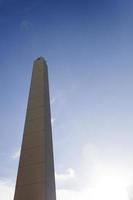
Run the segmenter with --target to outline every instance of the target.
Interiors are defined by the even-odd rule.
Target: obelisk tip
[[[45,63],[47,66],[47,62],[44,57],[41,56],[37,58],[34,60],[34,63],[38,63],[36,62],[41,61],[41,63]]]

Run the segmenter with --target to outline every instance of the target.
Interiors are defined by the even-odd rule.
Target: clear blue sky
[[[14,156],[20,147],[22,138],[25,114],[33,61],[38,56],[44,56],[47,61],[49,68],[49,75],[53,129],[55,164],[58,179],[63,175],[68,177],[63,183],[57,180],[58,189],[70,190],[75,190],[80,188],[84,185],[92,186],[95,179],[102,174],[100,166],[107,171],[107,174],[116,173],[123,179],[127,187],[133,185],[133,76],[133,2],[130,0],[67,0],[58,1],[50,0],[45,1],[43,0],[0,0],[0,104],[0,180],[9,179],[14,182],[16,176],[18,161]],[[77,180],[68,180],[69,178]]]

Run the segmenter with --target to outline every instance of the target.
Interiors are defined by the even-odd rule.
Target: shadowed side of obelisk
[[[48,78],[47,65],[44,59],[40,57],[34,62],[32,76],[30,91],[28,102],[26,117],[24,131],[23,139],[20,158],[18,173],[15,193],[14,200],[54,200],[56,199],[54,171],[53,151],[52,138],[51,122],[49,93]]]

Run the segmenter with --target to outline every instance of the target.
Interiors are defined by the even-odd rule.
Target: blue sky
[[[120,179],[126,189],[133,187],[133,122],[133,47],[133,4],[131,0],[106,0],[58,1],[48,0],[50,1],[20,0],[0,0],[0,89],[1,93],[0,104],[0,109],[1,113],[0,120],[0,163],[0,193],[4,200],[12,199],[12,195],[6,197],[1,191],[13,191],[18,165],[18,151],[20,147],[22,138],[25,114],[33,61],[38,56],[44,56],[47,61],[49,68],[49,75],[51,102],[54,147],[57,189],[58,199],[82,199],[82,197],[96,200],[97,197],[90,197],[90,189],[98,184],[104,178],[109,178],[104,182],[115,182],[115,178]],[[125,197],[120,200],[131,200],[131,197]],[[119,200],[117,195],[111,198]],[[103,194],[100,193],[102,200],[104,200]]]

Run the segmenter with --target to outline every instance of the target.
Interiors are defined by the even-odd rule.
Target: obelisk
[[[55,184],[54,167],[53,151],[52,136],[51,124],[50,103],[49,92],[48,75],[48,71],[46,61],[41,57],[40,57],[34,61],[30,90],[28,101],[27,111],[26,115],[24,131],[19,164],[17,179],[14,200],[56,200]]]

